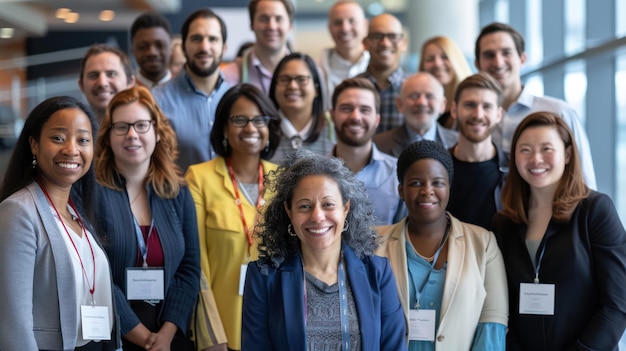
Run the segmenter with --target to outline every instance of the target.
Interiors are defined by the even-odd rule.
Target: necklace
[[[414,252],[421,258],[427,261],[428,263],[432,263],[437,255],[438,250],[441,248],[445,245],[448,239],[451,223],[449,216],[446,213],[447,222],[446,229],[444,233],[444,235],[440,244],[435,252],[431,257],[427,257],[422,255],[418,252],[417,248],[414,247]]]
[[[132,200],[131,202],[130,200],[130,205],[134,204],[141,194],[142,194],[143,190],[144,189],[140,189],[137,193]]]

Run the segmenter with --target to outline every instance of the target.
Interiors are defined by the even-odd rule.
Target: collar
[[[165,75],[157,82],[155,82],[142,75],[141,71],[138,71],[135,76],[138,81],[143,85],[149,88],[152,88],[166,83],[172,79],[172,75],[170,70],[168,69]]]
[[[517,100],[509,107],[509,111],[513,105],[519,104],[524,106],[528,108],[531,108],[533,104],[534,100],[534,95],[527,88],[527,86],[522,86],[522,91],[519,96]]]
[[[201,90],[198,89],[193,82],[188,74],[184,68],[178,77],[174,78],[184,86],[186,82],[187,89],[204,96],[209,96]],[[214,87],[211,93],[212,94],[217,91],[218,91],[223,82],[225,81],[221,69],[218,72],[218,78]]]
[[[306,140],[310,134],[312,126],[313,118],[310,119],[302,130],[298,132],[290,121],[283,112],[279,110],[278,113],[281,120],[280,126],[283,133],[287,138],[287,139],[291,139],[297,136],[299,136],[302,140]]]
[[[423,135],[419,135],[418,133],[414,131],[405,123],[405,130],[406,130],[409,142],[410,143],[417,141],[427,140],[436,141],[437,139],[437,128],[436,123],[438,122],[434,122],[430,129],[427,130]]]
[[[352,67],[357,66],[369,61],[370,56],[369,51],[365,50],[364,49],[359,59],[354,63],[347,60],[342,57],[337,53],[336,48],[329,48],[325,49],[320,61],[320,65],[324,67],[329,67],[337,65],[347,69]]]

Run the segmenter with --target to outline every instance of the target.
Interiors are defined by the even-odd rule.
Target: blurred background
[[[591,146],[599,190],[610,195],[617,205],[622,221],[626,223],[626,177],[618,176],[626,173],[626,0],[360,0],[368,18],[383,12],[391,12],[400,19],[409,34],[410,48],[404,59],[404,66],[411,72],[416,71],[419,49],[425,40],[436,35],[446,35],[461,45],[472,68],[474,59],[474,40],[482,26],[494,21],[509,23],[525,35],[528,60],[522,72],[525,84],[536,94],[545,94],[566,100],[576,109],[586,127]],[[46,98],[57,95],[71,95],[82,99],[77,83],[81,59],[87,48],[94,43],[108,43],[128,52],[130,24],[144,11],[157,11],[169,18],[173,32],[178,33],[186,16],[201,6],[209,6],[228,23],[228,50],[223,60],[231,60],[240,44],[254,38],[249,26],[246,0],[211,0],[205,1],[179,0],[0,0],[0,174],[4,174],[7,160],[15,136],[21,129],[23,119],[34,106]],[[324,48],[333,45],[327,29],[327,13],[334,0],[295,0],[296,14],[290,42],[294,50],[307,53],[316,59]]]

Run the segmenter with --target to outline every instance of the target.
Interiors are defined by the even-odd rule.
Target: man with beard
[[[396,99],[397,108],[404,116],[404,124],[388,131],[374,136],[374,140],[382,152],[398,157],[405,147],[416,141],[428,140],[440,142],[446,149],[452,146],[458,141],[458,133],[443,127],[437,123],[437,119],[444,110],[446,105],[446,100],[443,87],[439,81],[428,72],[419,72],[407,78],[402,85],[400,94]]]
[[[335,3],[330,9],[328,15],[328,27],[332,38],[335,44],[335,48],[328,48],[324,50],[320,58],[319,63],[320,68],[324,76],[326,84],[327,96],[332,96],[335,87],[345,79],[356,76],[366,70],[369,62],[370,53],[364,49],[363,40],[367,34],[367,29],[368,23],[361,5],[357,2],[353,0],[342,0]]]
[[[369,80],[362,78],[350,78],[345,80],[337,86],[332,97],[332,108],[330,112],[334,123],[338,141],[333,151],[333,156],[343,159],[347,167],[365,184],[369,198],[373,200],[376,225],[384,225],[396,223],[406,215],[406,209],[398,194],[398,180],[396,176],[397,158],[385,154],[378,150],[372,139],[380,120],[378,110],[380,106],[380,98],[374,85]]]
[[[364,77],[375,83],[381,99],[381,107],[379,112],[381,116],[381,122],[376,132],[383,132],[402,125],[403,117],[396,105],[395,99],[400,93],[401,86],[407,75],[399,64],[403,54],[407,49],[408,43],[401,23],[394,15],[384,13],[374,17],[370,20],[367,37],[362,41],[370,54],[370,60],[366,71],[362,73],[357,77]]]
[[[172,76],[169,67],[169,60],[171,48],[171,30],[170,25],[166,18],[156,13],[145,13],[136,18],[130,29],[131,45],[131,52],[134,57],[136,62],[139,67],[139,71],[136,76],[138,83],[149,88],[164,84],[170,80]]]
[[[255,35],[256,40],[253,46],[244,52],[241,57],[224,67],[224,75],[227,82],[232,85],[240,83],[249,83],[255,85],[265,93],[268,94],[274,70],[283,57],[290,53],[287,44],[288,37],[292,29],[293,18],[295,10],[291,0],[250,0],[248,7],[251,28]]]
[[[507,160],[501,149],[497,148],[492,141],[492,133],[502,119],[502,91],[498,82],[486,73],[480,73],[471,76],[462,81],[457,87],[455,94],[455,99],[451,107],[451,118],[456,119],[459,130],[459,136],[458,143],[450,149],[454,167],[454,178],[451,185],[450,194],[447,210],[460,220],[466,222],[478,225],[490,230],[492,218],[501,207],[500,193],[508,170]]]
[[[181,31],[183,51],[187,60],[184,68],[180,75],[164,86],[155,88],[153,92],[156,99],[165,114],[169,119],[177,135],[179,154],[177,162],[184,174],[189,165],[207,161],[215,157],[215,153],[211,146],[209,137],[213,124],[217,106],[223,95],[230,87],[224,80],[219,68],[226,45],[227,32],[224,21],[210,9],[201,9],[192,13],[184,22]]]
[[[581,160],[582,169],[586,185],[593,189],[597,188],[589,142],[584,128],[575,110],[564,101],[550,97],[533,95],[521,82],[520,71],[526,60],[525,46],[523,36],[511,26],[501,23],[491,23],[482,29],[475,43],[475,66],[481,72],[485,72],[491,76],[500,83],[503,93],[503,101],[502,106],[504,110],[503,118],[493,133],[493,140],[504,152],[508,158],[511,148],[511,141],[515,130],[520,122],[527,116],[534,112],[543,111],[554,113],[562,118],[573,132]]]
[[[120,49],[103,44],[97,44],[90,47],[85,54],[82,60],[80,73],[78,84],[88,103],[95,113],[98,124],[102,121],[107,107],[112,98],[120,91],[124,90],[131,87],[135,84],[135,78],[132,71],[129,57]],[[93,129],[97,132],[97,127]]]

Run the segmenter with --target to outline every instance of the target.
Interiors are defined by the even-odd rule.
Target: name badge
[[[109,315],[108,306],[99,306],[81,305],[82,338],[85,340],[111,340],[111,325],[109,319]]]
[[[164,268],[142,268],[128,267],[126,270],[126,276],[127,300],[164,300]]]
[[[409,340],[422,341],[435,341],[435,333],[436,311],[431,309],[423,309],[417,310],[411,309],[409,312]]]
[[[242,264],[241,267],[240,271],[239,284],[239,295],[242,296],[243,296],[245,281],[246,274],[247,272],[247,268],[248,268],[247,264]]]
[[[555,284],[545,284],[521,283],[520,286],[519,309],[519,314],[550,315],[554,315],[555,291]]]

